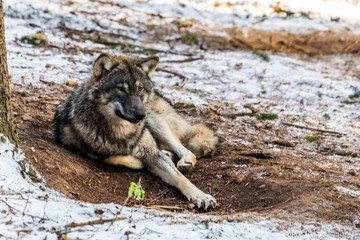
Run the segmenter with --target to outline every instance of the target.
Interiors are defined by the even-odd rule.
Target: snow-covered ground
[[[249,24],[244,16],[250,15],[250,19],[266,14],[270,16],[277,1],[155,1],[94,1],[82,0],[66,1],[8,0],[4,3],[9,72],[12,83],[42,85],[42,81],[62,83],[69,80],[81,83],[89,77],[92,61],[98,56],[75,49],[92,49],[117,54],[122,52],[118,49],[110,49],[89,40],[77,41],[68,37],[58,26],[64,26],[80,30],[95,30],[102,33],[124,35],[132,38],[131,43],[157,49],[196,53],[203,60],[180,63],[173,63],[168,61],[186,59],[186,56],[164,53],[159,53],[162,67],[180,72],[190,79],[183,89],[171,88],[175,83],[181,83],[181,79],[162,72],[155,72],[153,80],[166,96],[174,101],[192,102],[199,107],[206,107],[208,103],[231,102],[239,109],[245,111],[243,104],[250,103],[255,107],[279,114],[281,118],[323,129],[344,133],[338,144],[349,144],[350,150],[359,151],[360,113],[359,104],[344,104],[349,96],[360,90],[360,59],[352,55],[317,57],[312,58],[293,54],[268,53],[271,61],[267,62],[247,51],[202,51],[180,43],[172,49],[163,42],[147,42],[142,23],[151,23],[155,25],[163,25],[176,19],[195,19],[201,23],[226,25],[230,23]],[[304,223],[293,223],[256,217],[249,213],[220,217],[191,214],[175,214],[139,208],[124,207],[119,216],[126,219],[114,222],[71,229],[67,236],[74,239],[114,239],[129,238],[154,239],[201,239],[206,238],[229,239],[360,239],[360,232],[355,227],[336,224]],[[24,157],[20,154],[13,154],[13,146],[7,142],[0,141],[0,238],[11,239],[57,239],[57,234],[68,231],[64,226],[70,223],[115,218],[122,206],[111,204],[97,205],[70,200],[59,193],[21,177],[17,162]],[[281,6],[293,12],[311,12],[310,16],[321,20],[307,20],[307,28],[326,28],[333,24],[359,29],[358,25],[350,25],[360,22],[360,3],[356,1],[297,1],[281,1]],[[47,38],[52,48],[35,47],[17,40],[41,31]],[[359,198],[359,191],[338,186],[339,191]],[[351,168],[358,172],[360,168],[360,161],[352,163]],[[341,23],[330,22],[330,18],[340,17]],[[287,24],[276,25],[272,24],[273,29],[282,28]],[[96,208],[105,211],[100,216],[95,212]],[[155,12],[163,15],[161,19],[154,17]],[[76,51],[62,51],[61,48],[70,48]],[[120,24],[126,18],[126,24]],[[331,118],[324,118],[326,114]]]

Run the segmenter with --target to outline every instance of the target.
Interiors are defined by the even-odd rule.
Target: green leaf
[[[133,195],[136,185],[136,183],[132,182],[131,182],[128,192],[128,197],[133,197]]]
[[[139,183],[137,184],[133,182],[131,182],[128,192],[128,198],[134,197],[137,200],[143,200],[145,197],[145,192],[142,187],[139,179]]]

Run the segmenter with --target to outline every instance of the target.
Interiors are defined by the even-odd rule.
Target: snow
[[[218,14],[216,17],[220,14],[229,15],[242,15],[247,14],[253,16],[262,16],[264,15],[269,16],[274,15],[273,11],[273,7],[279,2],[282,9],[291,11],[297,13],[303,12],[309,14],[309,17],[314,18],[320,18],[330,20],[338,17],[342,20],[351,23],[360,23],[360,18],[359,14],[360,8],[360,4],[358,1],[344,0],[304,0],[300,1],[294,0],[284,0],[280,1],[276,0],[234,0],[230,1],[212,0],[199,0],[195,1],[187,0],[180,0],[181,4],[187,5],[189,9],[193,9],[194,12],[199,10]],[[150,0],[149,3],[169,5],[175,5],[179,2],[175,0]],[[160,6],[155,10],[165,11]],[[200,18],[205,16],[204,15],[195,14]],[[148,6],[142,5],[144,9]]]
[[[248,51],[206,51],[197,53],[205,58],[201,61],[174,63],[166,61],[182,59],[186,57],[162,53],[160,66],[180,72],[190,79],[182,90],[169,87],[183,80],[162,72],[155,72],[153,80],[166,96],[174,102],[192,102],[199,107],[207,107],[208,103],[231,102],[240,109],[244,103],[250,103],[255,107],[279,114],[284,119],[291,119],[293,123],[306,124],[321,128],[340,132],[346,134],[338,140],[340,144],[357,141],[360,128],[359,105],[347,105],[342,102],[360,86],[359,78],[355,73],[360,71],[360,65],[351,55],[331,56],[314,58],[290,54],[268,52],[271,61],[265,62]],[[92,204],[71,200],[39,183],[35,183],[21,177],[18,163],[24,159],[23,153],[14,153],[14,147],[7,140],[0,143],[0,238],[11,239],[57,239],[56,231],[66,231],[65,224],[115,218],[121,209],[119,216],[127,219],[104,224],[71,229],[67,236],[74,239],[113,239],[126,238],[126,233],[131,233],[129,238],[154,239],[202,239],[207,238],[228,239],[356,239],[353,227],[336,224],[310,223],[293,223],[259,217],[247,213],[239,214],[226,218],[193,214],[175,214],[141,208],[128,208],[113,204]],[[51,45],[78,48],[98,49],[119,55],[118,49],[109,50],[89,40],[83,42],[70,39],[57,28],[62,24],[78,30],[89,29],[110,33],[120,33],[134,39],[132,43],[169,51],[169,46],[163,43],[146,42],[140,33],[145,29],[140,23],[163,24],[178,19],[195,19],[201,23],[210,25],[248,27],[264,14],[270,16],[277,1],[179,1],[151,0],[146,3],[126,1],[111,1],[107,4],[84,0],[75,0],[70,4],[66,1],[6,0],[5,5],[5,21],[9,71],[12,83],[41,86],[43,81],[61,83],[70,80],[81,83],[89,78],[93,61],[98,55],[60,51],[53,48],[37,48],[14,40],[42,31]],[[285,9],[296,12],[309,11],[315,19],[297,18],[284,20],[280,17],[275,17],[257,24],[255,28],[292,31],[297,34],[318,30],[327,31],[332,28],[348,28],[359,32],[360,6],[353,1],[331,1],[319,0],[305,1],[283,0],[280,5]],[[333,163],[360,172],[360,163],[347,164],[334,156]],[[359,198],[359,191],[338,186],[337,190]],[[191,46],[181,45],[175,47],[176,51],[191,50]],[[153,17],[151,13],[163,15],[163,22]],[[231,144],[250,144],[241,138]],[[343,22],[331,22],[330,17],[340,17]],[[126,25],[118,24],[125,18],[132,24]],[[105,212],[99,216],[94,209],[101,209]],[[325,114],[329,114],[331,119],[320,118]],[[232,7],[222,6],[227,3],[236,4]],[[301,137],[301,133],[294,129],[293,131]],[[360,150],[358,145],[349,147]],[[352,65],[352,74],[347,74]],[[342,237],[336,234],[343,231]],[[209,221],[208,228],[204,221]],[[242,221],[233,222],[237,218]]]
[[[297,226],[280,232],[281,223],[273,220],[263,219],[255,219],[247,214],[228,216],[225,219],[213,216],[203,216],[195,214],[176,214],[139,208],[130,208],[112,204],[93,204],[71,200],[59,193],[45,187],[41,183],[36,184],[21,177],[18,162],[24,160],[24,155],[20,153],[13,155],[14,147],[4,136],[0,136],[5,142],[0,144],[1,162],[0,171],[0,237],[7,239],[57,239],[57,233],[64,233],[68,232],[67,237],[74,239],[109,239],[126,238],[126,234],[130,234],[130,238],[143,239],[203,239],[207,238],[224,239],[289,239],[311,239],[315,237],[330,239],[338,239],[328,236],[327,226],[317,227],[310,225],[304,225],[308,232],[306,238],[300,236],[304,233],[299,231]],[[117,217],[123,217],[125,219],[109,223],[76,227],[67,230],[66,225],[72,223],[79,223],[102,219],[113,219]],[[96,213],[97,208],[104,212],[100,215]],[[240,222],[234,223],[235,218],[241,218]],[[332,229],[340,228],[340,225],[333,225]]]
[[[343,193],[347,194],[354,197],[358,197],[360,200],[360,191],[357,191],[350,189],[339,186],[336,186],[335,189],[337,189],[337,190],[342,192]]]

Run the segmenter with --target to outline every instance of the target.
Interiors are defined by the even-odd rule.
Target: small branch
[[[70,38],[76,41],[78,41],[78,39],[74,38],[71,34],[75,34],[79,36],[83,39],[88,39],[96,43],[102,44],[105,46],[119,47],[123,47],[127,50],[122,52],[139,53],[150,52],[154,54],[157,53],[164,53],[168,54],[188,56],[192,56],[196,55],[196,53],[192,53],[180,51],[165,50],[148,47],[140,46],[142,45],[132,44],[127,42],[119,41],[114,42],[99,38],[100,39],[92,38],[90,32],[94,30],[87,31],[83,31],[70,28],[62,26],[63,27],[59,27],[60,30],[70,33]],[[80,51],[85,53],[100,52],[102,52],[98,49],[96,49],[90,50],[86,49],[75,46],[77,47],[73,47],[76,51]],[[48,47],[57,48],[65,50],[70,50],[67,48],[62,48],[52,45],[48,45]],[[131,47],[137,48],[140,50],[132,50]],[[105,33],[101,33],[102,36]],[[101,41],[96,41],[99,40]]]
[[[65,226],[65,228],[72,228],[82,226],[92,225],[96,225],[103,224],[109,222],[113,222],[121,220],[125,220],[127,218],[125,217],[117,217],[119,218],[106,219],[102,219],[91,221],[79,223],[71,223]]]
[[[161,62],[172,63],[179,63],[190,62],[199,60],[203,60],[204,58],[202,55],[201,57],[195,58],[189,58],[181,60],[171,60],[163,61]]]
[[[156,69],[156,71],[160,71],[172,74],[176,76],[177,76],[183,80],[183,82],[179,85],[175,85],[171,87],[175,88],[183,88],[187,82],[188,80],[189,79],[185,76],[177,72],[170,70],[162,68],[161,69],[160,67]]]
[[[348,51],[359,43],[359,40],[355,41],[344,49],[344,52],[348,52]]]
[[[252,112],[247,112],[229,113],[221,113],[219,110],[221,106],[231,106],[235,104],[233,103],[221,103],[213,106],[210,102],[206,112],[209,113],[216,118],[223,117],[234,119],[235,119],[240,116],[255,116],[256,114],[257,113],[252,110]]]
[[[276,139],[272,140],[265,141],[266,143],[270,143],[284,146],[289,147],[294,147],[295,145],[296,144],[292,142],[284,139]]]
[[[151,204],[164,196],[170,192],[172,190],[165,190],[159,194],[153,199],[150,200],[149,204]]]
[[[240,116],[254,116],[257,114],[252,112],[251,113],[247,112],[232,113],[228,114],[224,114],[218,113],[216,110],[215,113],[216,113],[220,116],[226,117],[228,118],[235,119]]]
[[[106,230],[107,232],[109,230],[112,225],[113,225],[114,221],[111,221],[110,225],[109,226]],[[120,211],[119,213],[118,211],[113,219],[115,219],[119,216],[117,215],[120,214]],[[123,209],[123,206],[122,207]]]
[[[22,214],[25,215],[25,211],[29,202],[29,200],[30,194],[29,194],[24,208]]]
[[[46,207],[48,202],[47,198],[46,200],[43,211],[43,220],[45,218],[46,212]]]
[[[326,133],[341,135],[345,135],[346,134],[342,133],[334,131],[319,129],[311,127],[304,126],[290,123],[284,122],[282,122],[282,124],[289,126],[305,129]]]
[[[21,196],[22,200],[24,200],[24,199],[21,193],[0,193],[0,195],[4,195],[5,196],[9,195],[9,196],[13,195],[17,195]]]
[[[9,209],[14,210],[18,212],[23,214],[24,215],[34,218],[39,218],[41,220],[51,220],[47,218],[44,218],[40,217],[25,213],[21,213],[23,212],[13,207],[4,201],[5,200],[0,199],[0,201],[1,201],[6,204],[9,208]]]
[[[145,207],[149,209],[150,209],[167,210],[186,210],[186,208],[182,207],[174,206],[170,206],[156,205],[152,205],[150,206]]]

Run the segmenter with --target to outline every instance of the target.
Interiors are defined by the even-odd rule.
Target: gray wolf
[[[123,56],[119,57],[101,54],[94,63],[92,76],[90,80],[81,85],[65,100],[59,106],[55,116],[55,131],[56,139],[64,146],[82,155],[111,164],[136,169],[146,168],[167,183],[178,188],[181,192],[199,208],[207,210],[217,206],[216,200],[210,195],[203,192],[190,182],[180,171],[192,171],[196,162],[196,158],[213,154],[215,150],[218,139],[209,128],[202,124],[192,126],[182,118],[160,94],[154,90],[154,85],[150,78],[158,65],[159,57],[137,58]],[[173,161],[177,161],[176,166]]]

